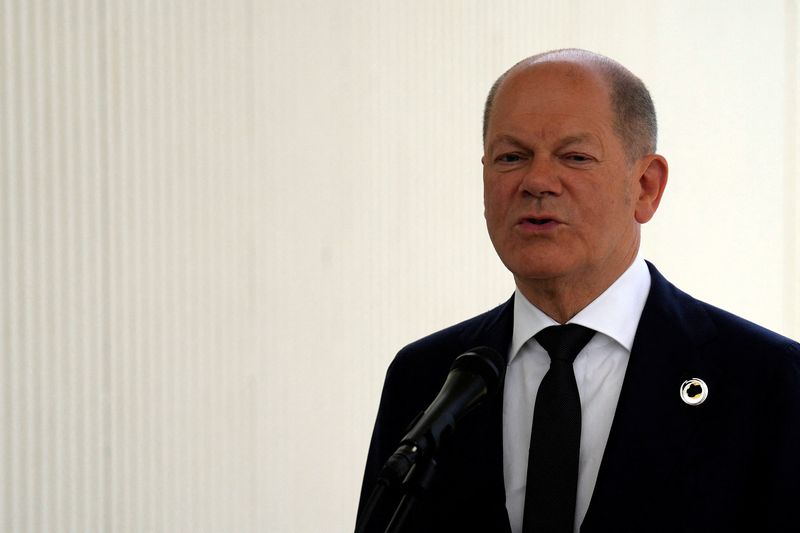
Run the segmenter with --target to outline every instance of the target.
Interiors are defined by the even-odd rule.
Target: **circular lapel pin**
[[[701,404],[708,398],[708,387],[704,381],[698,378],[691,378],[691,379],[684,381],[680,388],[680,396],[683,402],[691,406],[696,406]]]

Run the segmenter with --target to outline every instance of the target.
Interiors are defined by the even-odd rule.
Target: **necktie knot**
[[[569,363],[571,364],[577,355],[588,343],[596,332],[592,329],[576,324],[565,324],[567,325],[552,326],[545,328],[534,336],[537,340],[547,352],[551,359]]]

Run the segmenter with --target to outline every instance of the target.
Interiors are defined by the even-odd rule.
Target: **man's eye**
[[[504,154],[499,156],[496,161],[504,163],[513,163],[517,162],[521,160],[521,156],[517,154],[509,153],[511,154]]]
[[[580,163],[587,162],[591,161],[593,159],[591,157],[581,154],[568,154],[563,158],[571,161]]]

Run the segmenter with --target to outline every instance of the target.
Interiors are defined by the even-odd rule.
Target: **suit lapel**
[[[581,531],[604,530],[635,509],[639,516],[657,517],[663,510],[665,501],[675,501],[676,495],[681,493],[686,467],[686,459],[691,453],[690,444],[697,429],[703,411],[686,406],[680,399],[679,391],[683,381],[692,377],[708,377],[713,370],[703,367],[703,349],[714,336],[714,327],[700,306],[692,299],[667,282],[650,263],[651,289],[639,323],[614,418],[590,505]]]

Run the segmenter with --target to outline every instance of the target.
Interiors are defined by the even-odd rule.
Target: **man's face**
[[[561,62],[550,62],[524,68],[509,74],[496,94],[485,140],[483,167],[485,216],[490,237],[500,258],[522,285],[548,280],[584,282],[598,279],[609,272],[619,275],[635,256],[639,240],[639,226],[635,216],[640,164],[627,160],[625,148],[614,130],[614,120],[606,84],[598,74],[578,65]]]

